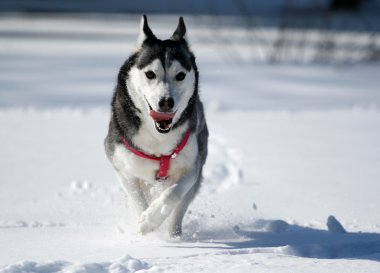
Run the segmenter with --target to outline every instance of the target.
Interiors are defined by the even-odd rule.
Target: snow
[[[379,194],[380,162],[380,95],[378,91],[380,66],[371,64],[350,66],[332,65],[293,64],[271,65],[263,63],[241,64],[226,62],[212,44],[199,38],[208,26],[196,26],[195,19],[189,19],[189,33],[201,72],[201,96],[204,100],[210,133],[209,156],[204,171],[204,182],[199,194],[190,207],[184,221],[184,236],[180,239],[170,239],[160,232],[143,236],[137,234],[114,172],[103,151],[103,140],[107,131],[110,99],[118,68],[132,47],[138,22],[135,17],[126,18],[31,17],[4,16],[0,18],[0,29],[15,31],[14,37],[0,37],[0,185],[0,272],[201,272],[370,272],[380,272],[380,202]],[[177,20],[173,17],[155,17],[150,21],[154,30],[169,36]],[[93,34],[91,41],[87,36],[73,35],[76,31]],[[29,32],[41,35],[25,35]]]
[[[62,261],[49,262],[45,263],[29,262],[22,262],[7,267],[2,270],[7,273],[28,272],[51,272],[74,273],[101,273],[105,272],[116,273],[133,273],[144,269],[148,269],[147,263],[143,262],[128,255],[114,262],[102,263],[73,264],[68,262]]]

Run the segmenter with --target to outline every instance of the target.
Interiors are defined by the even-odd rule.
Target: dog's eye
[[[152,71],[149,71],[145,72],[146,77],[149,79],[155,79],[156,78],[156,74]]]
[[[185,80],[184,79],[186,75],[185,73],[181,72],[179,72],[176,76],[176,80],[179,81]]]

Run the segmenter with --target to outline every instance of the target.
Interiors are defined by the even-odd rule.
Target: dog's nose
[[[168,112],[172,111],[172,110],[174,106],[174,100],[170,97],[163,97],[165,98],[161,98],[159,102],[159,106],[160,110],[164,112]]]

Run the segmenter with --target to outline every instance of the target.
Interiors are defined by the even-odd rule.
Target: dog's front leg
[[[140,180],[134,177],[127,177],[122,174],[118,173],[117,175],[120,182],[124,191],[126,194],[136,212],[137,216],[137,217],[141,217],[141,215],[147,208],[147,203],[144,196],[139,184]]]
[[[182,199],[186,194],[193,186],[199,178],[200,172],[200,165],[196,163],[196,166],[182,177],[178,182],[179,183],[173,185],[162,192],[160,196],[152,202],[149,206],[141,215],[139,223],[139,231],[143,234],[145,234],[153,231],[161,225],[162,223],[178,205]]]

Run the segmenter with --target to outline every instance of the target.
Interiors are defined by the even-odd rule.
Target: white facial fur
[[[187,71],[179,62],[175,60],[171,62],[167,61],[165,63],[165,70],[158,58],[141,70],[136,67],[131,68],[127,82],[127,85],[131,93],[131,97],[136,106],[142,111],[142,117],[143,126],[146,125],[151,133],[156,134],[161,134],[156,131],[153,120],[149,114],[150,110],[148,104],[154,109],[152,110],[159,112],[159,108],[158,104],[161,98],[166,97],[171,97],[174,101],[174,106],[173,113],[175,110],[176,113],[173,119],[173,125],[177,122],[182,113],[188,105],[189,100],[193,94],[195,82],[195,74],[193,69]],[[186,74],[185,78],[181,81],[176,81],[176,75],[181,72]],[[147,70],[155,73],[156,77],[153,79],[148,79],[146,75]]]

